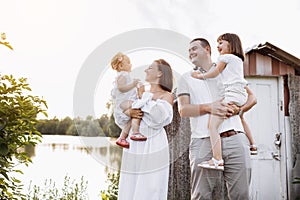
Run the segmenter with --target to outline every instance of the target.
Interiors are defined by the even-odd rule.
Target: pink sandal
[[[138,141],[146,141],[147,139],[147,137],[142,134],[138,132],[137,133],[133,133],[130,137],[131,140]]]
[[[118,138],[116,142],[116,144],[124,148],[129,148],[129,141],[128,143],[126,139]]]

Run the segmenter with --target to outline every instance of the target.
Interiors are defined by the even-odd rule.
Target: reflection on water
[[[31,158],[33,162],[27,167],[23,165],[21,170],[25,173],[20,178],[24,184],[26,193],[31,180],[33,185],[43,185],[46,179],[55,181],[59,189],[66,175],[79,182],[82,175],[88,182],[88,192],[91,200],[100,199],[99,195],[101,190],[107,189],[106,179],[108,172],[114,172],[120,169],[122,149],[114,144],[114,141],[106,137],[92,137],[70,136],[47,135],[43,137],[42,143],[38,144],[36,147],[30,146],[25,147],[25,150]]]

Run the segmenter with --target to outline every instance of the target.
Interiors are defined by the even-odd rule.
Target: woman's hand
[[[129,108],[131,109],[128,109],[125,111],[124,112],[126,115],[132,118],[134,118],[141,119],[143,116],[143,111],[142,113],[141,109],[135,109]]]

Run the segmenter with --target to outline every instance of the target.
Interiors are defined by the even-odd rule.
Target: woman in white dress
[[[146,76],[145,80],[150,84],[150,90],[143,93],[149,99],[143,102],[144,104],[142,108],[143,113],[142,120],[140,124],[140,130],[148,139],[143,142],[133,142],[129,139],[130,145],[130,149],[123,149],[123,154],[122,159],[118,198],[120,200],[167,200],[169,169],[169,148],[166,133],[164,127],[172,122],[173,110],[172,106],[173,102],[173,96],[171,92],[173,85],[173,76],[171,67],[165,60],[161,59],[155,61],[145,70]]]

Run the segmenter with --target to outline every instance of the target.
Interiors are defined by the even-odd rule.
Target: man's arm
[[[179,95],[178,100],[178,107],[179,113],[181,117],[194,117],[199,116],[205,114],[212,114],[217,115],[221,117],[227,117],[231,116],[234,112],[234,110],[230,108],[232,107],[225,105],[227,104],[222,103],[222,99],[219,100],[212,103],[202,104],[190,104],[190,99],[189,95]]]
[[[238,113],[243,121],[243,116],[244,112],[246,112],[252,108],[257,102],[257,100],[255,96],[252,91],[251,91],[249,87],[246,86],[245,88],[247,93],[248,93],[248,98],[246,102],[243,106],[239,107],[233,103],[229,102],[228,104],[234,112],[233,111],[232,115],[237,115]],[[230,117],[229,115],[228,117]]]
[[[248,98],[246,102],[243,106],[240,107],[240,111],[245,112],[246,112],[252,108],[257,102],[257,100],[255,96],[248,86],[245,87],[245,88],[248,94]]]

